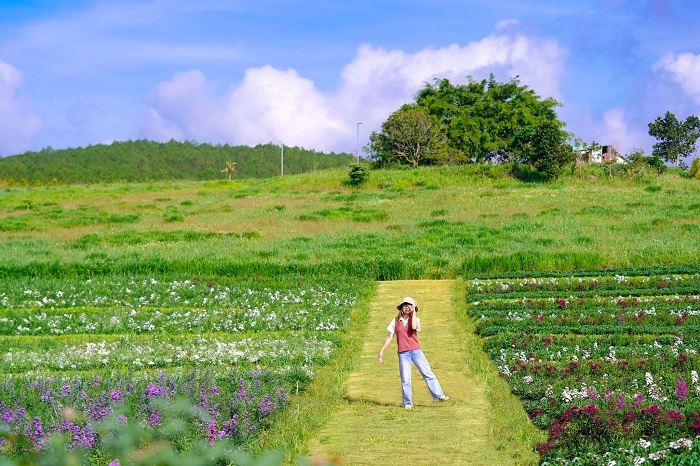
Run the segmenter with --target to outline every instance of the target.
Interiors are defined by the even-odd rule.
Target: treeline
[[[160,143],[147,140],[130,140],[78,148],[54,150],[49,147],[38,151],[0,158],[0,183],[7,185],[38,185],[125,181],[129,182],[171,180],[204,180],[225,179],[229,176],[226,170],[233,163],[232,179],[273,177],[280,175],[282,154],[280,146],[271,143],[254,146],[215,145],[188,141]],[[284,174],[296,174],[336,167],[346,167],[354,158],[349,153],[326,153],[295,147],[285,147],[283,155],[284,161]]]

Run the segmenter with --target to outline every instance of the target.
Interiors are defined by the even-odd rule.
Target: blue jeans
[[[427,360],[424,355],[422,350],[411,350],[398,353],[399,359],[399,368],[402,387],[403,406],[412,405],[412,382],[411,378],[412,372],[412,363],[414,363],[425,381],[432,396],[436,400],[445,395]]]

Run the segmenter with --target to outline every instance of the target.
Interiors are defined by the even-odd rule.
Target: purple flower
[[[12,410],[8,410],[2,414],[2,418],[5,423],[10,423],[16,420],[17,419],[15,414]]]
[[[227,433],[223,430],[219,431],[217,428],[215,421],[211,421],[206,431],[205,436],[209,445],[213,445],[215,442],[217,440],[224,436]]]
[[[619,395],[617,400],[616,405],[617,410],[621,410],[625,408],[626,407],[626,403],[624,399],[623,395]]]
[[[124,423],[128,422],[128,418],[123,414],[120,414],[117,419],[118,422],[123,423]]]
[[[109,395],[112,400],[119,401],[122,399],[122,394],[120,390],[116,389],[112,389],[111,391],[110,389]]]
[[[688,393],[687,387],[684,381],[682,376],[679,376],[676,386],[676,396],[677,396],[679,400],[683,401],[687,397]]]
[[[152,426],[156,426],[160,424],[161,420],[161,416],[157,413],[154,412],[149,415],[147,422]]]
[[[635,394],[633,402],[629,405],[633,408],[641,407],[644,403],[644,396],[641,394]]]
[[[167,393],[165,388],[161,386],[149,382],[146,391],[146,396],[149,398],[153,398],[166,396],[167,398]]]

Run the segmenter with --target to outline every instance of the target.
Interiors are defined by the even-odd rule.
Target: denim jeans
[[[403,406],[412,405],[412,382],[411,378],[412,372],[412,363],[414,363],[425,381],[432,396],[436,400],[445,395],[427,360],[424,355],[422,350],[411,350],[398,353],[399,359],[399,368],[402,387]]]

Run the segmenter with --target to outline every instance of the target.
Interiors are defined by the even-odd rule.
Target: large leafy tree
[[[690,156],[696,152],[697,148],[696,144],[699,136],[700,138],[700,119],[694,115],[689,116],[685,121],[681,121],[672,113],[667,111],[663,117],[657,117],[655,121],[648,124],[650,135],[656,138],[659,142],[653,145],[651,154],[662,157],[666,162],[672,162],[677,165],[682,157]]]
[[[541,99],[532,89],[520,84],[518,77],[505,83],[498,83],[492,74],[488,80],[476,81],[470,77],[466,85],[453,85],[448,79],[436,79],[433,84],[427,84],[416,96],[416,106],[425,109],[428,114],[436,116],[443,126],[449,145],[467,155],[469,159],[475,162],[489,161],[497,154],[503,154],[507,158],[521,157],[524,150],[531,141],[535,129],[549,121],[560,131],[562,139],[566,140],[567,134],[563,131],[564,123],[558,119],[555,109],[561,105],[553,98]]]
[[[442,132],[437,118],[430,115],[423,109],[408,105],[405,105],[398,110],[391,114],[387,120],[382,124],[381,133],[373,132],[370,136],[369,153],[375,159],[384,164],[389,164],[393,163],[406,164],[416,167],[421,163],[426,164],[435,163],[447,149],[445,136]]]

